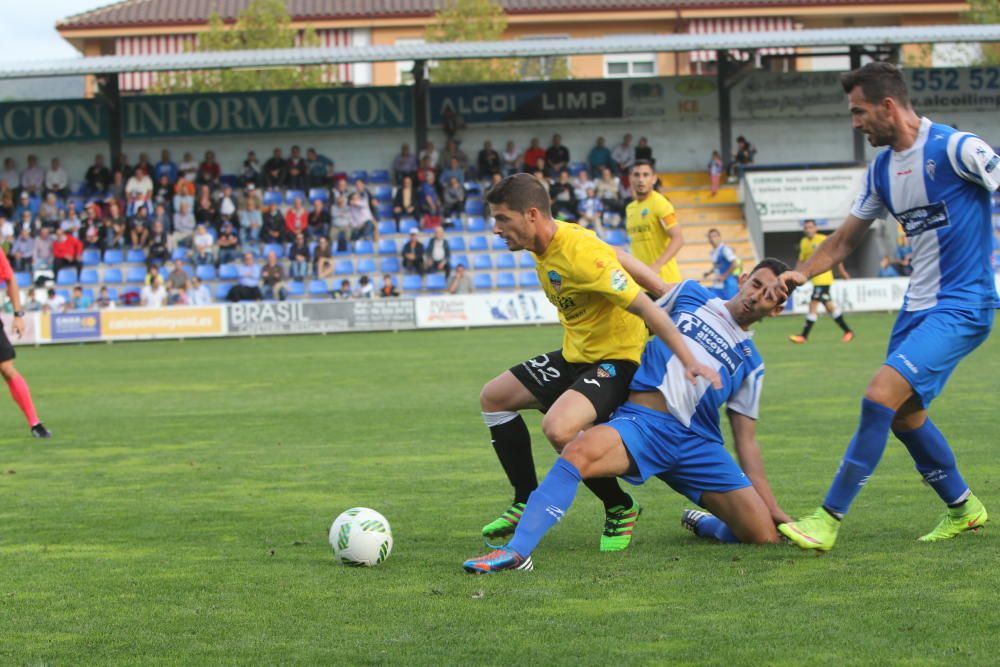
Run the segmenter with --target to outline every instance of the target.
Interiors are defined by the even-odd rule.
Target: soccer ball
[[[372,567],[380,564],[388,558],[392,550],[393,540],[390,525],[383,515],[371,509],[360,507],[356,507],[345,511],[336,518],[329,531],[329,539],[336,558],[345,565]]]

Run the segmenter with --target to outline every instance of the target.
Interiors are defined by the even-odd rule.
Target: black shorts
[[[832,301],[831,290],[831,285],[826,285],[820,286],[814,285],[810,300],[811,301],[825,303]]]
[[[573,389],[587,397],[593,405],[597,414],[596,423],[605,422],[616,408],[623,404],[629,394],[629,384],[639,365],[627,360],[605,360],[594,363],[571,363],[565,360],[560,349],[528,360],[511,368],[511,372],[535,397],[543,406],[542,412],[547,411],[566,390]]]
[[[14,348],[6,334],[2,322],[0,322],[0,362],[4,362],[12,360],[17,356]]]

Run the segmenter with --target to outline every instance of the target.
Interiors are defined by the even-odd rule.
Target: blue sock
[[[895,414],[894,410],[864,398],[862,402],[861,416],[858,428],[849,445],[824,502],[824,508],[840,518],[847,513],[852,502],[873,473],[885,450],[892,421]]]
[[[524,558],[530,555],[547,531],[561,519],[574,500],[578,486],[582,479],[580,472],[573,464],[560,456],[539,487],[530,494],[526,507],[508,546]]]
[[[944,502],[950,505],[962,502],[968,496],[969,488],[959,472],[954,455],[943,435],[928,417],[923,425],[916,429],[906,432],[894,432],[895,436],[905,445],[916,464],[916,468]]]
[[[740,541],[726,524],[716,517],[711,515],[700,519],[695,526],[695,533],[700,537],[709,538],[713,538],[723,543],[740,543]]]

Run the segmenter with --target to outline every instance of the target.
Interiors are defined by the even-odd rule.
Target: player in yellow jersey
[[[626,226],[633,254],[668,283],[678,283],[683,280],[675,257],[685,242],[672,204],[653,188],[658,177],[648,160],[637,160],[630,174],[630,184],[635,197],[626,208]]]
[[[850,342],[854,337],[854,333],[847,324],[842,313],[833,301],[830,290],[834,280],[833,270],[829,270],[812,278],[813,290],[810,300],[809,309],[801,334],[789,336],[789,340],[798,344],[806,343],[811,329],[817,320],[818,303],[823,303],[826,310],[843,331],[842,342]],[[799,265],[809,259],[826,238],[823,234],[817,233],[817,227],[815,221],[810,219],[803,223],[804,236],[800,241],[798,261]],[[841,262],[836,268],[844,280],[851,278]]]
[[[538,485],[532,454],[530,435],[519,410],[535,408],[545,413],[541,429],[558,452],[588,426],[605,421],[624,400],[647,338],[646,327],[663,340],[683,364],[688,380],[721,385],[716,371],[695,361],[669,317],[643,292],[636,280],[653,293],[663,293],[665,286],[662,280],[635,258],[600,241],[592,232],[574,224],[552,219],[548,190],[530,174],[516,174],[501,180],[485,196],[495,222],[494,232],[505,240],[510,251],[527,250],[535,256],[539,281],[548,299],[557,307],[564,330],[562,348],[516,365],[485,384],[480,396],[483,418],[491,433],[493,445],[515,493],[513,503],[501,516],[483,528],[484,538],[493,539],[513,533],[530,494]],[[605,504],[606,520],[601,542],[601,551],[617,551],[628,547],[641,508],[612,478],[588,480],[587,485]]]

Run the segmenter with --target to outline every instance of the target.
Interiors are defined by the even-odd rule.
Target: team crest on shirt
[[[931,180],[935,180],[936,166],[936,162],[932,159],[928,159],[926,163],[926,171],[928,176]]]
[[[648,207],[641,210],[641,216],[644,217],[648,215],[649,211]]]
[[[612,364],[608,363],[603,363],[598,366],[596,372],[597,378],[611,378],[616,376],[616,369]]]
[[[551,285],[558,294],[561,290],[562,284],[562,277],[555,270],[549,271],[547,275]]]
[[[623,271],[616,269],[611,272],[611,286],[615,291],[622,292],[628,287],[628,278]]]

